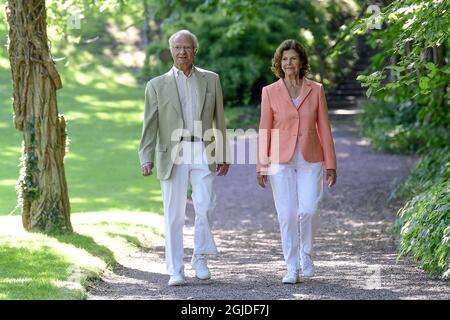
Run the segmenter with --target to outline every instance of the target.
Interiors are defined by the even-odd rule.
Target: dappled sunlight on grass
[[[89,121],[90,118],[88,114],[82,112],[74,111],[69,111],[64,114],[66,120],[70,121],[74,121],[85,120]]]
[[[97,113],[92,114],[100,120],[116,122],[122,123],[130,120],[131,119],[139,120],[141,118],[141,114],[140,113],[134,114],[122,114],[106,112],[95,112]]]
[[[29,233],[23,230],[20,217],[0,217],[0,293],[0,299],[79,299],[84,298],[86,293],[84,287],[108,267],[133,252],[152,247],[155,243],[161,240],[163,229],[163,218],[156,214],[148,212],[134,212],[118,211],[109,213],[101,212],[94,212],[76,215],[72,215],[72,221],[75,232],[71,234],[59,235],[46,235],[38,233]]]
[[[16,180],[12,179],[2,179],[4,180],[0,180],[0,186],[15,186],[16,182]]]
[[[9,69],[10,65],[9,63],[9,59],[8,59],[5,57],[0,56],[0,68],[7,69]]]
[[[21,155],[21,148],[19,147],[5,147],[0,153],[2,157],[15,157],[19,155]]]
[[[60,254],[56,254],[50,250],[31,249],[26,247],[18,247],[13,244],[4,243],[0,236],[1,245],[0,250],[0,292],[2,292],[2,299],[78,299],[82,298],[82,293],[75,291],[72,294],[69,290],[57,287],[56,282],[66,279],[70,265]],[[27,242],[27,246],[32,243]]]
[[[75,269],[73,266],[76,265],[80,273],[79,282],[86,278],[88,272],[98,272],[105,267],[104,261],[94,256],[86,255],[85,251],[60,242],[51,237],[42,234],[19,232],[11,234],[14,229],[10,229],[10,236],[0,235],[0,291],[5,293],[7,299],[79,299],[83,297],[83,291],[75,283],[73,287],[79,289],[69,290],[64,287],[60,287],[62,281],[67,282]],[[15,220],[20,223],[19,219]],[[84,277],[82,274],[84,269]]]
[[[141,176],[137,150],[141,133],[144,92],[143,85],[137,84],[129,69],[114,67],[109,63],[83,50],[75,50],[63,60],[57,63],[57,68],[62,78],[63,88],[57,91],[59,112],[66,116],[69,146],[65,161],[65,166],[69,195],[73,200],[71,204],[72,212],[124,210],[162,212],[162,203],[159,182],[155,176],[145,178]],[[22,136],[13,126],[12,105],[11,100],[12,90],[8,60],[5,52],[0,52],[0,103],[5,102],[6,107],[0,109],[0,180],[0,215],[9,214],[16,206],[15,182],[19,174],[18,166],[21,154]],[[149,192],[156,191],[156,197]],[[63,52],[57,55],[63,57]]]

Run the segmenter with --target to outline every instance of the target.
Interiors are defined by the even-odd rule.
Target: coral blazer
[[[287,163],[292,159],[297,143],[299,146],[305,160],[309,162],[324,162],[326,169],[336,169],[336,157],[334,143],[329,122],[327,104],[324,90],[322,84],[311,80],[304,77],[300,95],[299,107],[295,107],[287,89],[282,79],[262,89],[261,115],[258,138],[258,149],[257,172],[263,172],[267,170],[270,163]]]

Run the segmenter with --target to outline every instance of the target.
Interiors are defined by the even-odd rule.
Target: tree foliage
[[[285,39],[292,38],[299,40],[307,49],[315,78],[329,84],[346,70],[339,65],[338,61],[344,60],[342,56],[327,57],[326,53],[329,47],[333,45],[334,38],[340,25],[353,18],[357,14],[359,7],[354,1],[343,2],[337,1],[313,2],[301,0],[278,1],[268,0],[224,1],[213,0],[209,1],[194,1],[188,6],[173,1],[161,7],[155,2],[155,17],[158,17],[157,32],[153,29],[152,41],[148,49],[148,58],[143,75],[147,79],[165,72],[170,67],[171,63],[167,40],[172,33],[180,29],[189,29],[199,37],[200,48],[196,63],[200,66],[216,71],[221,77],[226,102],[231,105],[245,105],[259,102],[261,86],[272,82],[274,77],[270,70],[271,60],[276,47]],[[348,61],[354,61],[352,54],[348,54]]]
[[[388,6],[382,7],[378,19],[383,22],[382,30],[370,29],[369,21],[372,17],[366,16],[356,21],[347,29],[342,31],[343,38],[348,39],[367,34],[368,43],[379,52],[373,57],[371,67],[367,73],[357,77],[367,89],[367,96],[372,98],[365,106],[361,121],[363,134],[369,137],[373,146],[386,150],[400,152],[419,153],[423,156],[405,184],[400,189],[401,196],[409,201],[399,212],[396,228],[400,230],[400,253],[411,255],[424,270],[437,274],[444,278],[449,278],[450,256],[449,235],[450,227],[450,202],[449,181],[450,165],[448,157],[448,143],[450,136],[449,87],[450,73],[449,62],[450,56],[449,41],[450,2],[443,0],[426,1],[412,0],[389,1]],[[337,51],[345,49],[345,42],[335,47]]]
[[[450,70],[449,63],[450,53],[448,49],[450,42],[449,36],[450,6],[448,1],[440,0],[432,1],[404,0],[402,1],[393,1],[387,6],[381,9],[379,19],[384,22],[384,27],[380,30],[374,29],[370,30],[368,22],[369,17],[365,17],[352,24],[347,32],[349,37],[368,32],[368,41],[371,46],[377,49],[379,53],[373,56],[371,70],[367,74],[357,77],[367,89],[367,95],[390,103],[393,113],[397,114],[398,120],[395,124],[410,130],[416,130],[425,127],[450,127],[450,115],[448,111]],[[444,144],[447,137],[443,136],[439,141],[434,141],[438,148]],[[430,147],[429,141],[423,141],[425,146]]]

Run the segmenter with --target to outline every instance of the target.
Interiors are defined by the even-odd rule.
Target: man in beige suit
[[[170,36],[169,43],[174,64],[171,70],[165,74],[152,79],[147,83],[145,94],[145,105],[142,135],[139,152],[142,174],[147,177],[152,174],[156,152],[156,163],[157,177],[160,181],[163,200],[165,223],[165,247],[167,271],[170,276],[169,286],[185,284],[184,266],[183,225],[184,227],[188,184],[192,185],[192,197],[195,213],[194,252],[191,262],[197,278],[205,280],[211,277],[206,261],[206,256],[216,254],[217,250],[211,230],[211,220],[215,204],[215,196],[213,185],[215,174],[222,177],[227,174],[229,166],[227,159],[229,146],[225,141],[226,131],[223,107],[223,97],[219,76],[213,72],[194,67],[193,62],[199,46],[196,36],[187,30],[181,30]]]

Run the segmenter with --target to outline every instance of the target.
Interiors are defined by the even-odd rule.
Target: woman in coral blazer
[[[327,105],[324,90],[321,84],[305,78],[309,68],[308,59],[304,49],[296,40],[286,40],[277,49],[272,60],[272,70],[280,79],[274,83],[263,88],[262,93],[261,114],[259,130],[257,171],[257,183],[264,188],[269,176],[280,226],[283,252],[288,271],[282,283],[298,283],[301,268],[305,277],[312,277],[314,273],[314,265],[312,260],[313,242],[319,220],[317,211],[323,188],[323,169],[326,168],[326,178],[329,188],[336,183],[336,155],[328,115]]]

